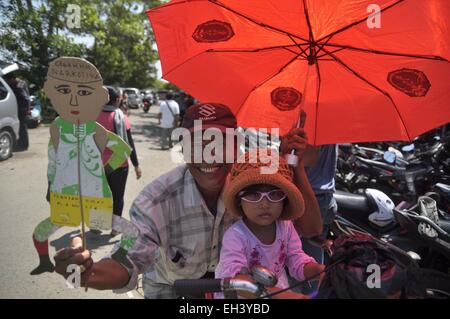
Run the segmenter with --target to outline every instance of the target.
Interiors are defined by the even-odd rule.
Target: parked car
[[[1,61],[0,62],[0,161],[6,160],[12,155],[12,151],[19,135],[19,125],[17,100],[13,91],[11,88],[3,78],[5,74],[12,72],[18,69],[18,64],[11,64]]]
[[[123,91],[127,93],[128,97],[128,107],[134,109],[138,109],[138,108],[143,106],[143,100],[141,95],[139,89],[135,88],[123,88]]]
[[[28,112],[26,120],[27,122],[27,126],[30,128],[34,128],[38,127],[42,119],[42,108],[41,103],[38,97],[36,96],[30,96],[31,104],[31,105]]]

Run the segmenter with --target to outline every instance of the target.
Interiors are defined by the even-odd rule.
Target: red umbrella
[[[450,0],[377,0],[381,12],[375,17],[370,17],[373,0],[175,0],[147,12],[156,36],[164,77],[201,101],[219,102],[228,105],[236,113],[240,126],[260,128],[279,127],[282,135],[296,124],[301,107],[309,115],[305,127],[313,144],[392,140],[409,140],[435,127],[450,122],[450,62]],[[378,20],[381,24],[374,28],[368,27]]]

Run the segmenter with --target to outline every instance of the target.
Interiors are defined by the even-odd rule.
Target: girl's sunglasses
[[[268,192],[252,191],[242,191],[237,195],[243,200],[249,202],[255,203],[260,202],[265,196],[270,202],[274,203],[279,202],[285,199],[287,196],[283,191],[279,189],[275,189]]]

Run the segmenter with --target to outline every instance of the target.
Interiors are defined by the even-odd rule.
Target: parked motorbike
[[[450,274],[450,218],[446,212],[436,208],[439,217],[434,216],[434,221],[421,212],[419,204],[411,205],[404,201],[395,207],[393,202],[386,194],[374,189],[367,189],[364,194],[354,194],[340,191],[336,191],[335,198],[338,204],[338,213],[331,227],[331,238],[340,234],[350,234],[354,232],[363,232],[394,246],[402,253],[416,260],[421,267],[429,268]],[[425,231],[419,232],[419,223],[423,229],[432,229],[427,233],[435,236],[430,238]]]
[[[340,154],[337,167],[336,182],[336,188],[342,190],[360,194],[367,188],[376,188],[388,194],[396,204],[404,200],[411,202],[416,201],[419,195],[429,192],[436,183],[450,184],[450,156],[446,141],[442,141],[440,137],[435,136],[430,141],[429,137],[424,141],[420,139],[416,140],[414,144],[404,145],[400,150],[390,145],[387,151],[376,148],[353,145],[340,146]],[[398,147],[397,143],[390,143]],[[386,146],[390,144],[382,143]]]

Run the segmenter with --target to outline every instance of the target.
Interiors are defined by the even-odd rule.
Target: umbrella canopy
[[[380,11],[379,16],[371,17],[373,0],[245,0],[175,0],[147,12],[156,37],[164,77],[201,101],[218,102],[228,105],[237,116],[239,125],[245,127],[264,128],[279,127],[282,135],[297,123],[301,107],[308,115],[305,127],[311,143],[316,144],[392,140],[410,140],[426,131],[450,121],[450,33],[450,0],[377,0]],[[372,27],[374,21],[380,25]]]

